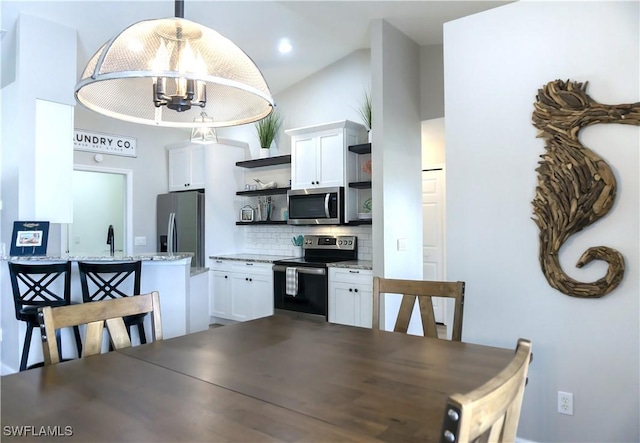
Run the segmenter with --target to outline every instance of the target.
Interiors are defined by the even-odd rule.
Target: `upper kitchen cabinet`
[[[291,177],[291,189],[300,189],[345,186],[346,180],[346,172],[347,146],[356,144],[363,139],[366,133],[366,129],[363,125],[345,120],[337,122],[288,130],[284,131],[291,137],[291,154],[292,158]]]
[[[168,180],[170,192],[175,191],[181,191],[199,189],[204,189],[205,185],[205,154],[204,145],[188,145],[190,146],[168,148],[169,162],[169,176]]]

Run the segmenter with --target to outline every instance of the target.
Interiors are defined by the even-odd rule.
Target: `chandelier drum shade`
[[[87,108],[110,117],[137,123],[166,127],[191,128],[195,126],[222,127],[252,123],[270,115],[274,105],[270,91],[260,71],[247,54],[229,40],[211,29],[180,17],[143,21],[133,24],[103,45],[89,61],[76,87],[76,100]],[[207,121],[194,124],[204,111],[208,117]]]

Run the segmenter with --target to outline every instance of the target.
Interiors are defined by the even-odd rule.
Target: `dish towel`
[[[297,268],[293,267],[286,267],[286,294],[295,297],[298,291],[298,279]]]

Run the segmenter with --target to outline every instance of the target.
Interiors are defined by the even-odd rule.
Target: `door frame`
[[[125,222],[125,238],[123,243],[124,249],[123,254],[126,256],[133,254],[133,191],[133,171],[130,169],[126,169],[80,164],[73,164],[73,171],[78,171],[104,173],[122,175],[124,176],[125,198],[124,204]],[[69,249],[69,244],[68,229],[62,229],[61,238],[61,250],[68,253]]]

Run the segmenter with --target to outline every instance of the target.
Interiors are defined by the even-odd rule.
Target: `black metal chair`
[[[90,302],[140,295],[141,261],[122,263],[96,263],[78,262],[78,266],[84,302]],[[137,326],[141,344],[147,343],[144,327],[144,321],[147,313],[123,317],[129,337],[131,337],[131,326]]]
[[[27,326],[20,365],[20,371],[24,371],[27,367],[33,329],[39,328],[38,307],[57,307],[71,304],[70,296],[71,262],[62,263],[48,264],[21,264],[10,262],[8,263],[13,294],[16,319],[26,322]],[[78,357],[82,355],[82,344],[78,327],[74,325],[73,329]],[[61,353],[61,338],[58,330],[56,337],[59,352]]]

